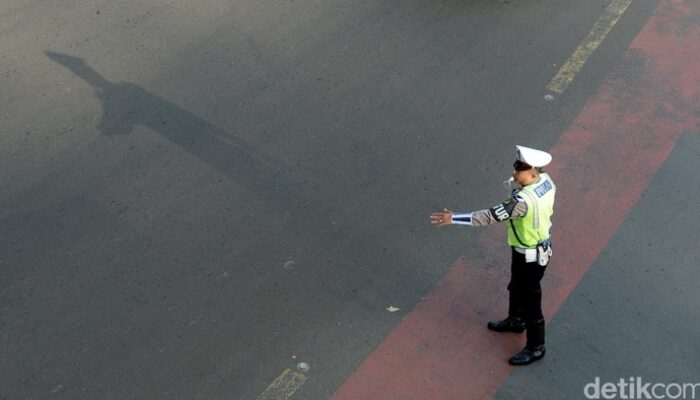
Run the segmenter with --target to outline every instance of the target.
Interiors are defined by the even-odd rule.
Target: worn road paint
[[[633,0],[613,0],[606,9],[604,13],[596,23],[588,35],[577,48],[547,86],[547,90],[560,94],[562,94],[570,83],[574,80],[576,76],[591,55],[599,46],[626,10]]]
[[[296,390],[308,379],[303,373],[286,369],[258,398],[257,400],[285,400],[291,397]]]
[[[646,188],[650,180],[666,159],[682,134],[700,130],[700,23],[700,1],[663,0],[599,89],[551,150],[554,159],[548,171],[558,185],[557,204],[554,216],[554,257],[543,281],[543,307],[546,319],[551,319],[601,252]],[[469,251],[468,259],[458,259],[433,291],[416,305],[334,395],[332,400],[411,400],[490,399],[513,370],[505,361],[524,346],[524,335],[494,333],[486,330],[485,321],[505,316],[507,308],[508,250],[505,246],[504,226],[487,227],[478,238],[482,246]]]

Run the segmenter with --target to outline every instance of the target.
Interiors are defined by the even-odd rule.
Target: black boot
[[[487,327],[489,329],[498,332],[507,332],[522,333],[525,329],[525,324],[521,318],[508,316],[506,319],[498,321],[492,321],[488,322]]]
[[[545,321],[541,319],[533,323],[527,323],[527,343],[525,348],[519,353],[509,359],[509,364],[514,365],[526,365],[543,358],[545,354]]]
[[[542,317],[534,322],[527,321],[526,326],[527,331],[526,338],[526,346],[531,349],[534,349],[543,347],[545,343],[545,322]]]
[[[509,364],[516,366],[522,365],[526,365],[543,358],[545,354],[545,349],[544,345],[542,345],[534,348],[531,348],[526,346],[523,350],[508,360]]]

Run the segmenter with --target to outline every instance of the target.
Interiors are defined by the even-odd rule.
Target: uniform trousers
[[[512,248],[511,279],[508,285],[509,295],[509,317],[519,319],[525,322],[527,334],[527,347],[536,348],[544,345],[544,330],[545,324],[541,306],[542,292],[540,283],[545,271],[546,266],[541,266],[536,262],[525,262],[525,255],[518,252]]]

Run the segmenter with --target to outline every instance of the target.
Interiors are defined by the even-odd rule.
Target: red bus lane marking
[[[601,87],[550,151],[555,158],[549,172],[559,186],[554,218],[554,259],[545,276],[543,304],[547,320],[551,319],[608,242],[684,132],[697,132],[700,124],[700,8],[700,1],[663,0],[624,55],[621,62],[605,80]],[[524,335],[498,334],[485,330],[487,319],[503,317],[507,309],[507,293],[505,289],[509,272],[509,253],[505,246],[504,226],[484,228],[479,239],[483,248],[467,250],[468,258],[460,258],[451,267],[432,293],[423,298],[415,307],[333,395],[333,400],[490,399],[512,371],[505,360],[524,345]]]

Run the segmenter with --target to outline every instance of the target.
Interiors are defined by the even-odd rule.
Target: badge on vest
[[[541,184],[534,189],[535,194],[540,198],[542,197],[548,192],[552,189],[552,185],[550,181],[548,180],[547,180]]]

